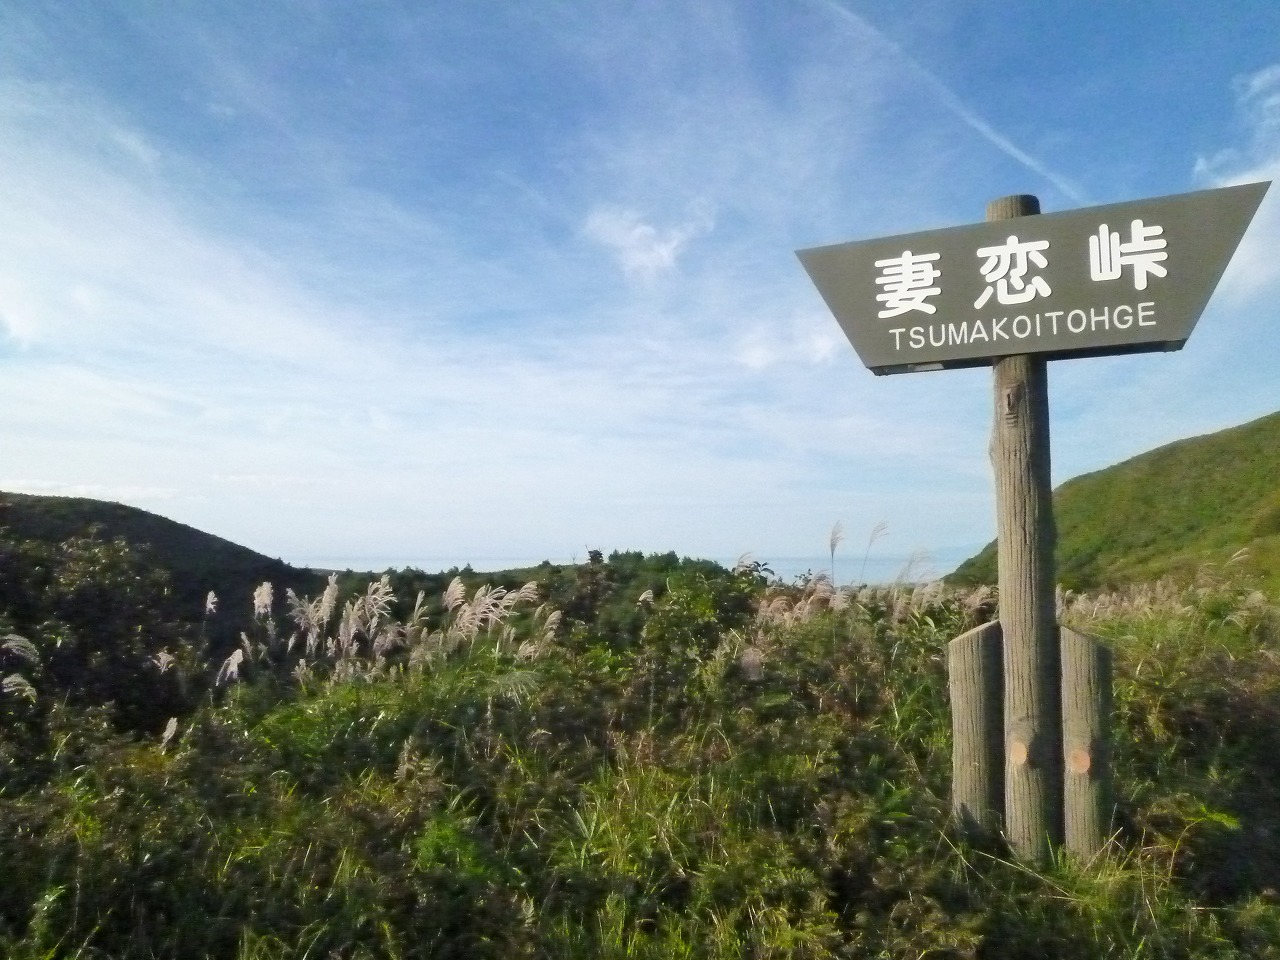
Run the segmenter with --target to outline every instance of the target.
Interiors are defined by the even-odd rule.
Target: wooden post
[[[1113,806],[1111,792],[1110,755],[1110,724],[1112,693],[1112,659],[1110,649],[1093,638],[1063,627],[1061,634],[1063,720],[1065,765],[1064,782],[1064,826],[1066,847],[1074,855],[1086,862],[1101,850],[1110,833]]]
[[[999,605],[1004,647],[1005,831],[1013,850],[1026,859],[1043,863],[1062,838],[1063,761],[1061,725],[1060,659],[1055,603],[1054,548],[1055,532],[1052,514],[1046,360],[1040,355],[1012,355],[994,360],[995,413],[991,452],[995,476],[998,537]],[[994,200],[987,208],[988,222],[1039,214],[1038,199],[1019,194]]]
[[[1000,622],[994,621],[968,631],[950,642],[948,649],[948,672],[953,734],[953,816],[968,833],[993,834],[1001,829],[1004,798],[1004,748],[1001,634]]]

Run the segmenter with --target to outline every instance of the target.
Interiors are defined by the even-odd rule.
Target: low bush
[[[261,593],[252,633],[204,685],[201,703],[141,736],[111,709],[45,696],[38,663],[30,667],[35,703],[18,691],[2,693],[9,764],[0,787],[0,952],[14,958],[592,957],[1233,958],[1280,956],[1280,653],[1273,602],[1229,581],[1063,600],[1063,620],[1109,641],[1116,651],[1118,833],[1096,862],[1026,866],[998,846],[957,836],[949,820],[950,733],[945,670],[946,642],[993,613],[990,592],[953,593],[934,586],[838,590],[820,576],[791,586],[768,582],[757,566],[736,572],[678,568],[639,594],[597,568],[583,591],[633,611],[558,618],[535,587],[450,584],[438,598],[399,598],[389,577],[349,596],[289,597],[281,620]]]

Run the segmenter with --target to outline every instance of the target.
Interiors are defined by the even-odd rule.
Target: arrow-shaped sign
[[[802,250],[797,255],[866,366],[878,374],[984,365],[998,356],[1044,353],[1049,358],[1176,350],[1186,342],[1270,184],[1265,182],[1172,196]]]

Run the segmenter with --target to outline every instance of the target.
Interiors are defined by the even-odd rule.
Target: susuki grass
[[[1063,620],[1112,642],[1116,652],[1118,813],[1114,841],[1095,861],[1026,868],[998,845],[975,844],[951,831],[945,643],[995,611],[991,590],[952,592],[936,584],[846,588],[821,575],[793,585],[770,582],[756,563],[731,572],[679,566],[630,593],[593,557],[561,617],[545,603],[549,584],[448,586],[440,595],[398,596],[389,576],[345,596],[335,579],[315,598],[256,590],[251,629],[210,668],[202,704],[152,736],[124,733],[109,713],[5,692],[7,750],[26,749],[30,768],[0,785],[0,947],[8,957],[312,957],[1280,957],[1280,653],[1275,602],[1221,574],[1184,589],[1167,584],[1115,595],[1061,598]]]

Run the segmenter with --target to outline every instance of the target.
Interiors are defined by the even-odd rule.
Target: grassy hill
[[[132,506],[90,499],[0,492],[0,539],[56,544],[74,537],[94,536],[103,540],[122,539],[145,556],[148,563],[169,573],[171,595],[176,609],[189,608],[189,617],[199,617],[209,590],[221,596],[241,598],[250,595],[256,585],[269,580],[282,592],[287,585],[310,593],[322,579],[310,571],[300,569],[211,534]]]
[[[1206,564],[1222,564],[1243,548],[1249,552],[1241,565],[1273,588],[1280,586],[1280,412],[1237,427],[1170,444],[1106,469],[1069,480],[1053,492],[1058,533],[1057,558],[1059,582],[1076,590],[1154,580],[1166,575],[1187,579]],[[958,584],[993,583],[997,579],[995,542],[963,564],[947,579]]]

